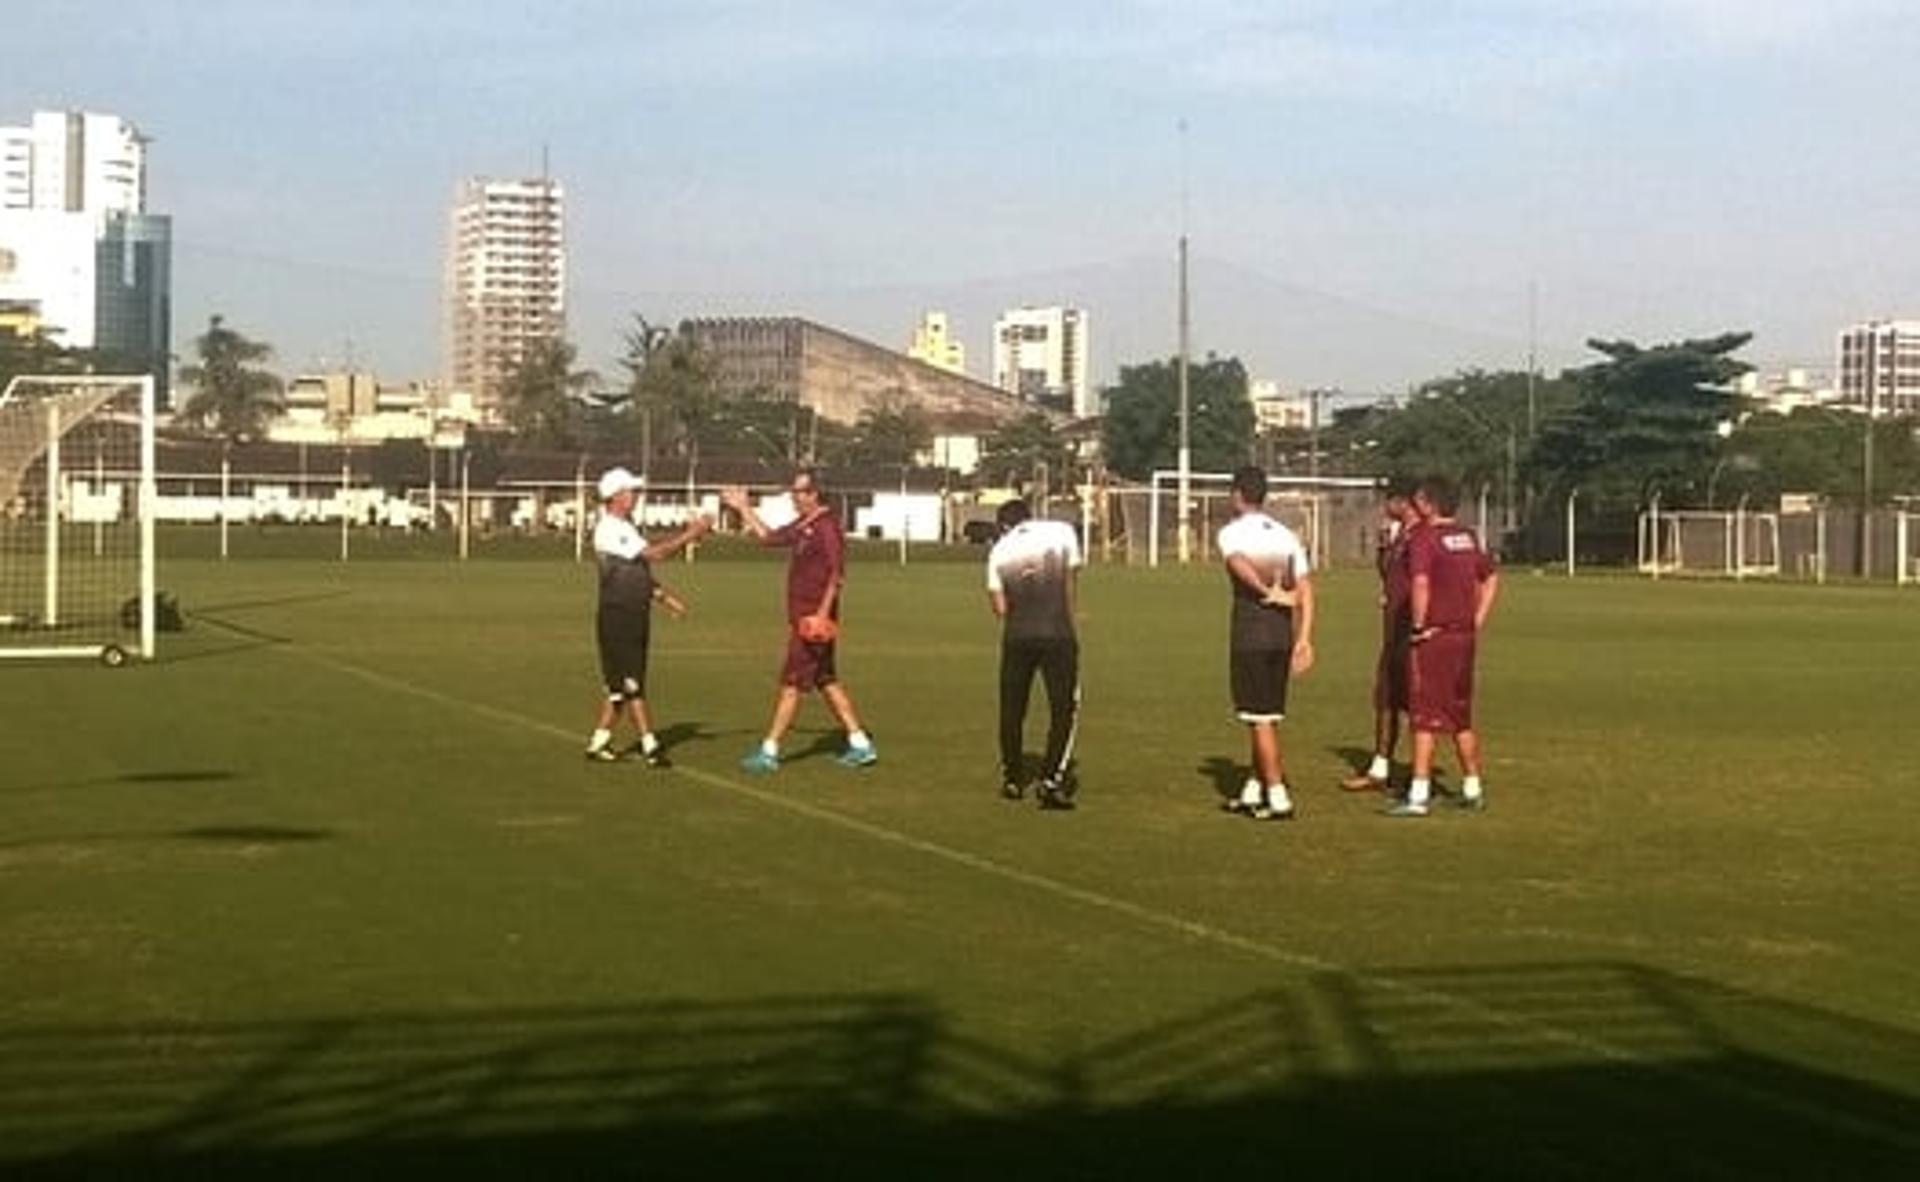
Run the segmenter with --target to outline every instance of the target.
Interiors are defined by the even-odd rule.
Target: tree
[[[26,375],[65,374],[84,372],[86,368],[85,351],[69,349],[59,344],[47,329],[40,327],[23,335],[0,329],[0,391],[4,391],[15,376]]]
[[[1156,468],[1169,468],[1178,462],[1178,359],[1122,367],[1118,384],[1105,391],[1107,410],[1103,426],[1103,442],[1109,467],[1130,479],[1143,480]],[[1254,423],[1246,372],[1240,360],[1209,355],[1205,361],[1189,367],[1190,437],[1193,468],[1198,471],[1224,471],[1245,463],[1249,457]]]
[[[1866,423],[1860,414],[1825,408],[1800,408],[1788,415],[1756,414],[1748,417],[1732,435],[1709,480],[1709,499],[1722,507],[1744,495],[1756,503],[1775,502],[1782,493],[1813,493],[1841,502],[1857,504],[1862,492],[1863,432]],[[1876,496],[1920,492],[1920,422],[1912,418],[1877,418],[1873,424]]]
[[[194,341],[199,364],[181,368],[180,381],[195,389],[181,409],[181,417],[190,423],[211,429],[228,443],[258,438],[264,433],[267,421],[279,413],[283,384],[278,376],[258,366],[272,358],[272,346],[249,338],[226,326],[222,315],[212,315],[207,331]]]
[[[1071,468],[1074,456],[1072,445],[1058,432],[1053,418],[1041,412],[1030,412],[1001,426],[983,441],[982,454],[978,470],[982,479],[992,484],[1011,485],[1029,479],[1042,466],[1057,477]]]
[[[1578,390],[1577,405],[1545,428],[1533,459],[1541,485],[1562,492],[1576,486],[1591,503],[1619,508],[1641,504],[1657,492],[1671,504],[1700,503],[1742,402],[1730,384],[1750,367],[1730,356],[1750,341],[1750,333],[1728,333],[1715,337],[1643,348],[1629,341],[1590,340],[1587,344],[1608,359],[1568,374]]]
[[[525,447],[570,448],[579,445],[587,407],[586,396],[598,377],[590,371],[575,371],[576,349],[561,338],[546,338],[534,342],[519,361],[507,372],[499,394],[508,424]]]
[[[932,444],[932,429],[924,412],[910,402],[901,391],[891,391],[864,409],[854,425],[853,438],[845,460],[850,464],[895,467],[911,464],[919,453],[926,451]]]

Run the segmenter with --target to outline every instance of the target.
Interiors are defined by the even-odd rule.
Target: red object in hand
[[[829,644],[837,638],[838,624],[828,616],[812,615],[800,618],[795,625],[796,635],[803,641],[810,644]]]

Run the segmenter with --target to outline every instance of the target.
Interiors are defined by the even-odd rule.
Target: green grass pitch
[[[841,669],[882,751],[874,769],[840,769],[822,706],[808,703],[785,770],[752,780],[735,764],[765,726],[780,640],[780,567],[713,554],[663,571],[695,613],[656,623],[652,699],[678,768],[588,764],[578,757],[596,700],[589,569],[537,547],[527,561],[326,561],[314,555],[213,562],[175,549],[162,574],[192,618],[153,666],[0,665],[0,1177],[426,1176],[1257,1177],[1913,1177],[1920,1162],[1920,830],[1911,735],[1920,597],[1882,589],[1558,579],[1512,571],[1480,665],[1490,810],[1395,822],[1335,784],[1368,741],[1374,586],[1359,572],[1323,578],[1320,666],[1297,686],[1284,737],[1300,820],[1260,825],[1216,810],[1246,745],[1224,702],[1225,589],[1218,571],[1089,570],[1083,589],[1082,808],[1063,815],[998,800],[993,742],[995,634],[976,562],[892,564],[873,551],[851,568]]]

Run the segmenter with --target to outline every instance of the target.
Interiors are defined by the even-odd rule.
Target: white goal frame
[[[1781,573],[1779,514],[1745,510],[1661,510],[1655,507],[1639,515],[1636,541],[1638,570],[1656,578],[1668,575],[1692,577],[1729,577],[1739,581],[1749,577],[1775,577]],[[1718,535],[1712,545],[1714,562],[1696,546],[1690,562],[1685,542],[1689,526],[1719,526]],[[1750,554],[1749,533],[1756,528],[1768,544],[1760,546],[1761,555]]]
[[[0,446],[0,502],[11,502],[30,469],[44,458],[44,484],[36,487],[46,504],[38,625],[53,633],[62,622],[61,590],[63,543],[61,528],[69,501],[68,480],[97,476],[97,472],[62,470],[61,439],[119,392],[138,389],[137,464],[135,495],[137,566],[137,625],[131,653],[118,636],[65,643],[0,645],[0,659],[51,659],[92,658],[117,667],[133,655],[151,661],[156,651],[155,509],[157,504],[155,429],[156,403],[154,379],[149,375],[79,375],[37,374],[16,376],[0,394],[0,434],[10,422],[28,426],[15,447]],[[47,415],[43,428],[33,421],[31,389],[48,386],[63,391],[97,389],[108,393],[84,415],[64,424],[57,409]]]
[[[1297,526],[1292,520],[1285,523],[1296,530],[1307,550],[1310,564],[1317,569],[1324,565],[1326,512],[1322,489],[1350,485],[1374,487],[1373,481],[1357,480],[1269,477],[1269,493],[1265,507],[1269,511],[1293,509],[1305,519]],[[1159,468],[1151,473],[1148,488],[1147,554],[1149,567],[1159,567],[1161,560],[1160,531],[1163,496],[1178,501],[1179,471]],[[1187,475],[1195,503],[1190,510],[1198,513],[1205,498],[1225,496],[1233,478],[1229,473],[1191,472]],[[1204,527],[1195,530],[1194,558],[1206,561],[1212,544]],[[1180,509],[1176,502],[1172,509],[1173,519],[1178,522]]]

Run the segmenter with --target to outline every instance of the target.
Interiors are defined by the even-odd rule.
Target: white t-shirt
[[[1067,587],[1071,571],[1083,565],[1077,533],[1068,523],[1047,520],[1028,520],[1014,527],[996,541],[987,558],[987,590],[1004,595],[1007,601],[1006,636],[1016,638],[1064,638],[1074,636]]]
[[[1242,514],[1218,532],[1218,547],[1224,561],[1238,555],[1248,560],[1267,586],[1277,583],[1290,588],[1297,580],[1311,573],[1310,559],[1298,536],[1289,528],[1261,511]],[[1237,649],[1283,649],[1291,646],[1292,609],[1264,606],[1261,594],[1228,572],[1233,595],[1232,644]]]
[[[644,556],[646,545],[644,537],[630,520],[611,513],[603,513],[594,528],[593,543],[598,565],[601,607],[643,611],[649,610],[654,586],[650,568]]]

